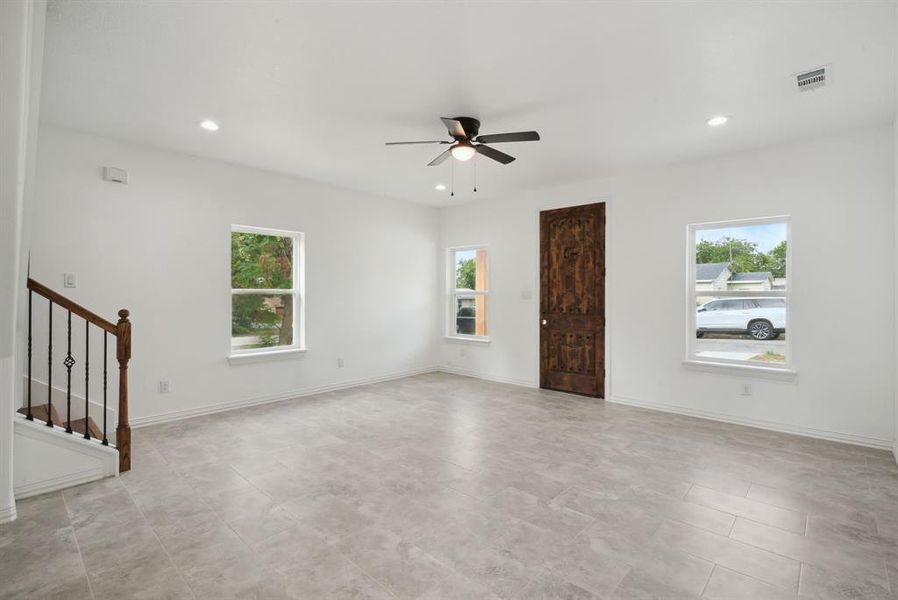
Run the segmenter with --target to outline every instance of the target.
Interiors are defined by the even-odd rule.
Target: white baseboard
[[[668,413],[678,414],[772,431],[878,449],[891,450],[895,455],[898,463],[898,447],[893,440],[874,438],[860,435],[788,425],[755,419],[745,418],[713,412],[638,400],[617,395],[609,394],[607,401]],[[483,380],[535,388],[539,386],[537,382],[492,376],[476,371],[447,366],[440,366],[439,371],[447,373],[477,378]]]
[[[210,405],[130,419],[130,425],[132,429],[195,417],[287,400],[333,391],[399,379],[438,371],[439,367],[425,367],[331,384],[322,385],[284,392],[248,398],[220,404]]]
[[[8,507],[0,508],[0,524],[10,522],[15,520],[17,516],[15,503],[14,505]]]
[[[538,388],[539,384],[535,381],[525,380],[488,375],[478,371],[464,369],[452,366],[444,366],[438,367],[440,372],[475,378],[483,380],[532,388]]]
[[[778,432],[878,449],[893,450],[894,446],[894,441],[853,434],[789,425],[762,420],[735,416],[714,412],[673,405],[655,403],[643,401],[617,395],[612,395],[606,400],[609,402],[669,413],[677,414]]]

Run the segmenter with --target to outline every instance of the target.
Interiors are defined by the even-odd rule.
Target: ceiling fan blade
[[[448,144],[451,142],[441,140],[437,141],[414,141],[392,142],[386,142],[385,145],[399,145],[420,144]]]
[[[450,150],[446,150],[446,151],[442,153],[430,162],[427,166],[435,166],[440,164],[452,155]]]
[[[477,152],[487,157],[497,161],[503,164],[508,164],[515,160],[515,158],[509,155],[488,146],[482,144],[475,146]]]
[[[466,138],[467,135],[460,121],[451,118],[441,117],[441,120],[447,128],[449,132],[453,137],[457,137]]]
[[[526,131],[524,132],[519,132],[496,134],[481,135],[476,138],[476,142],[487,143],[517,142],[528,141],[538,141],[541,139],[537,131]]]

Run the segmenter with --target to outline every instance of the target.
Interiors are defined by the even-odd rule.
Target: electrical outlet
[[[167,394],[171,392],[171,385],[170,381],[166,380],[160,380],[159,383],[159,394]]]
[[[752,396],[752,383],[741,383],[740,394],[742,396]]]
[[[339,368],[343,368],[344,366],[344,359],[342,358],[337,358],[337,367]]]
[[[75,288],[77,284],[76,275],[73,273],[64,273],[64,288]]]

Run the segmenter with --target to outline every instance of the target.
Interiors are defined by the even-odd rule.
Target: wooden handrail
[[[117,325],[110,322],[46,286],[29,277],[27,283],[27,288],[44,297],[50,300],[55,304],[69,310],[74,314],[88,321],[114,335],[118,335],[118,330]]]
[[[27,281],[27,289],[51,301],[51,318],[53,304],[58,305],[94,325],[115,336],[116,340],[116,357],[119,367],[118,419],[116,431],[116,447],[119,453],[119,472],[130,471],[131,461],[131,432],[129,423],[128,400],[128,365],[131,355],[131,324],[129,320],[129,311],[125,309],[118,310],[119,320],[114,324],[44,285],[29,277]],[[29,378],[28,419],[32,418],[31,411],[30,381],[31,357],[31,302],[29,298],[29,331],[28,350]],[[51,405],[47,404],[48,425],[52,425]],[[104,420],[105,418],[105,390],[104,392]],[[85,428],[87,428],[87,415],[85,415]],[[104,425],[104,445],[105,443],[105,423]],[[105,370],[104,372],[104,391],[105,389]],[[69,328],[72,323],[69,317]]]

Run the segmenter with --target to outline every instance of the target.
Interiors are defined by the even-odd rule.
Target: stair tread
[[[31,412],[34,420],[47,422],[48,404],[32,405]],[[91,437],[99,439],[103,438],[102,431],[92,417],[87,417],[87,425]],[[85,418],[72,420],[70,424],[73,433],[84,434],[85,428]],[[62,427],[66,427],[65,421],[61,419],[55,405],[50,411],[54,425]],[[19,414],[27,415],[28,411],[27,407],[23,407],[18,410]]]

